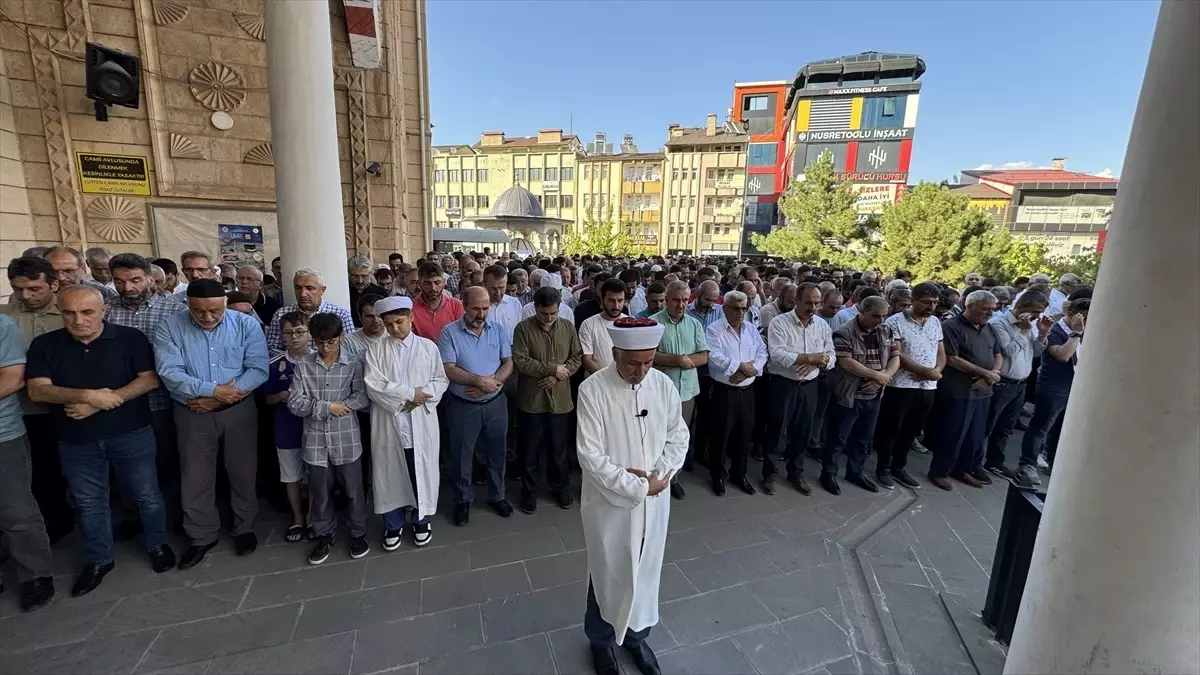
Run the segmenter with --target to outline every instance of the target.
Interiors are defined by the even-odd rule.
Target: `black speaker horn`
[[[85,51],[85,70],[86,96],[94,101],[97,121],[107,121],[107,106],[112,105],[119,105],[130,108],[138,109],[140,102],[140,57],[88,42]]]

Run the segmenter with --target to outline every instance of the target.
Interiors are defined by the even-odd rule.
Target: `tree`
[[[787,219],[787,224],[765,235],[753,234],[752,239],[754,245],[766,254],[797,260],[819,260],[825,258],[842,265],[860,263],[862,254],[870,245],[864,228],[859,224],[855,203],[857,198],[849,182],[838,179],[834,167],[832,153],[825,152],[805,168],[805,180],[794,180],[779,201],[780,209]]]
[[[625,226],[619,226],[614,223],[612,204],[602,204],[598,206],[589,206],[584,213],[584,219],[579,227],[570,229],[563,238],[563,252],[568,255],[608,255],[622,257],[645,254],[652,249],[638,245],[627,232]]]

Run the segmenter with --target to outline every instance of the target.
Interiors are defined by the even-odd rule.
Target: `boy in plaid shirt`
[[[310,319],[308,329],[317,351],[297,361],[288,404],[289,410],[303,420],[303,459],[309,470],[312,526],[318,542],[309,557],[310,564],[319,565],[328,558],[334,545],[337,519],[331,495],[335,479],[340,480],[348,502],[350,514],[350,555],[355,559],[364,557],[370,549],[366,536],[367,511],[362,472],[360,427],[354,411],[365,409],[369,402],[364,384],[362,361],[342,350],[343,323],[337,315],[319,312]]]

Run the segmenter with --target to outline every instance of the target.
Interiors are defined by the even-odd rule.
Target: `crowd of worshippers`
[[[614,362],[613,323],[623,317],[652,319],[663,328],[652,365],[674,384],[691,441],[683,469],[703,468],[716,496],[730,483],[747,493],[778,491],[780,473],[793,489],[811,494],[803,475],[806,457],[820,465],[820,486],[839,495],[838,476],[864,490],[922,485],[906,469],[909,451],[933,452],[927,480],[939,489],[952,490],[951,479],[975,488],[991,482],[990,474],[1033,485],[1052,462],[1088,315],[1090,291],[1074,275],[1021,277],[1011,287],[968,274],[963,287],[831,266],[686,258],[555,257],[432,252],[411,263],[395,252],[382,265],[357,255],[347,262],[350,307],[327,302],[324,273],[302,268],[290,274],[294,303],[284,299],[280,258],[265,269],[216,263],[208,253],[188,250],[175,260],[57,247],[30,249],[7,265],[12,294],[0,313],[0,531],[16,565],[23,608],[41,608],[52,599],[51,546],[79,527],[86,561],[70,593],[89,594],[114,567],[114,541],[141,537],[154,572],[195,567],[216,544],[224,521],[239,556],[254,553],[260,497],[291,518],[285,540],[308,543],[312,565],[337,554],[339,511],[349,523],[345,554],[358,559],[370,552],[366,523],[372,512],[383,518],[382,549],[396,551],[408,531],[415,547],[429,545],[441,483],[450,487],[453,525],[467,525],[477,485],[500,517],[513,515],[506,483],[517,483],[516,508],[532,515],[543,498],[562,509],[573,507],[571,477],[578,469],[575,408],[580,382]],[[1015,470],[1005,458],[1007,440],[1016,428],[1026,430]],[[172,531],[188,541],[178,560],[167,539]],[[676,475],[669,484],[671,498],[686,498]],[[750,458],[761,461],[761,477],[750,479]],[[1031,420],[1021,419],[1027,401],[1034,403]],[[873,475],[866,466],[872,446],[876,453]]]

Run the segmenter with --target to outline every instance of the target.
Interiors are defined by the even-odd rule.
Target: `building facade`
[[[636,244],[648,251],[660,252],[663,204],[664,153],[635,153],[597,154],[582,156],[578,159],[579,176],[576,184],[578,205],[575,227],[582,228],[587,222],[604,222],[608,220],[633,238]],[[630,150],[631,141],[621,144]]]
[[[238,253],[269,260],[279,253],[268,87],[263,0],[233,0],[206,7],[184,2],[49,0],[3,5],[8,21],[0,22],[0,256],[4,263],[31,246],[65,244],[81,250],[96,246],[176,259],[183,250],[198,249],[224,259],[232,255],[221,241],[222,226],[241,225],[256,240]],[[330,5],[329,25],[333,46],[334,84],[346,249],[381,257],[395,250],[412,257],[429,248],[425,207],[430,195],[427,73],[424,46],[424,0],[374,0]],[[141,58],[141,97],[137,108],[110,107],[108,121],[99,122],[85,93],[84,48],[91,41]],[[375,25],[374,38],[352,35],[348,29],[368,10]]]
[[[744,204],[740,212],[741,230],[739,235],[741,255],[755,255],[759,251],[753,246],[752,237],[754,233],[766,234],[779,222],[778,199],[789,183],[786,170],[785,101],[788,81],[735,83],[732,118],[748,136],[744,187]]]
[[[719,126],[716,114],[709,114],[704,127],[690,128],[672,125],[668,128],[668,138],[664,146],[662,235],[659,246],[660,251],[705,255],[739,256],[743,202],[746,182],[747,146],[749,137],[732,119]]]

